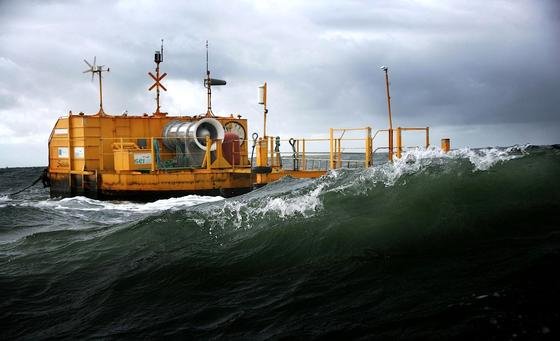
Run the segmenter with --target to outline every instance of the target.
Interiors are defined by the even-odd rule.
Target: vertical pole
[[[102,103],[102,84],[101,71],[97,71],[98,73],[99,79],[100,97],[100,113],[104,113]]]
[[[302,166],[303,170],[306,170],[306,157],[305,152],[306,154],[305,147],[305,139],[302,139]]]
[[[394,143],[393,136],[393,129],[389,129],[388,132],[388,157],[389,161],[392,161],[393,159],[393,141]]]
[[[430,144],[429,131],[429,127],[426,127],[426,143],[425,147],[426,149],[428,148]]]
[[[156,114],[159,114],[160,112],[160,94],[159,85],[156,85]],[[159,62],[156,62],[156,79],[160,80],[159,67]]]
[[[207,103],[208,105],[206,117],[214,116],[213,115],[211,108],[211,81],[209,68],[208,63],[208,41],[206,41],[206,63],[207,85],[206,83],[207,89]]]
[[[300,168],[300,141],[298,138],[296,141],[296,160],[297,170],[301,169]]]
[[[386,88],[387,102],[388,109],[389,127],[389,160],[392,161],[393,157],[393,129],[392,122],[391,101],[389,85],[388,68],[389,67],[384,67],[382,68],[385,73]]]
[[[262,97],[264,107],[263,114],[264,112],[263,127],[263,135],[266,139],[266,133],[267,113],[268,113],[267,106],[267,83],[265,82],[263,86],[263,99]]]
[[[264,112],[263,129],[264,137],[266,137],[266,125],[267,117],[267,113],[266,104],[265,107]]]
[[[156,77],[158,81],[159,82],[160,78],[160,70],[159,65],[163,60],[163,39],[161,40],[160,57],[156,62]],[[157,105],[156,112],[159,116],[160,112],[160,87],[159,83],[156,85],[156,103]]]
[[[339,165],[337,164],[338,158],[337,154],[338,148],[338,140],[336,139],[333,140],[334,146],[333,157],[334,161],[333,163],[334,165],[333,169],[336,169]]]
[[[401,127],[397,127],[397,150],[396,154],[397,158],[401,158],[402,152],[402,132]]]
[[[330,159],[329,161],[330,169],[334,169],[334,163],[333,146],[334,148],[333,141],[333,128],[330,128]]]
[[[210,73],[211,72],[207,71],[207,116],[211,116],[212,111],[211,108],[211,96]]]
[[[385,67],[384,69],[385,73],[386,87],[387,101],[388,108],[389,122],[389,129],[392,129],[392,120],[391,103],[391,99],[390,94],[389,85],[388,68]]]
[[[441,148],[444,153],[445,153],[449,152],[450,148],[450,139],[448,138],[444,138],[442,139],[441,140]]]
[[[337,163],[337,167],[343,167],[342,165],[341,148],[341,140],[339,137],[337,148],[338,148],[337,153],[338,154],[337,157],[338,162]]]
[[[366,168],[370,166],[371,166],[372,144],[371,146],[371,127],[367,127],[366,130],[365,150],[365,166]]]

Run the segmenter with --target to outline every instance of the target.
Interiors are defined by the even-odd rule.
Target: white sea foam
[[[10,201],[10,197],[9,199],[8,195],[1,195],[0,198],[0,208],[2,207],[6,207],[8,202]]]
[[[527,146],[515,146],[507,148],[484,148],[480,149],[462,148],[445,153],[438,147],[418,148],[405,151],[400,159],[395,159],[392,164],[385,164],[389,166],[385,170],[392,174],[387,174],[389,180],[396,180],[402,175],[417,172],[423,167],[434,163],[452,159],[467,159],[474,167],[473,171],[484,171],[489,169],[499,163],[515,159],[525,155]]]
[[[193,219],[200,227],[210,223],[211,229],[217,227],[222,229],[227,226],[232,226],[236,229],[245,229],[252,228],[255,221],[262,221],[266,218],[278,218],[283,220],[298,216],[308,218],[312,216],[323,207],[320,196],[326,183],[319,183],[316,187],[309,191],[300,190],[290,191],[289,193],[269,198],[268,195],[238,199],[226,200],[217,207],[214,206],[209,209],[204,211],[205,219]]]
[[[60,230],[84,230],[101,226],[119,225],[124,223],[138,221],[151,214],[166,211],[175,211],[201,204],[223,200],[223,197],[217,197],[190,195],[183,197],[164,199],[148,203],[119,202],[101,201],[84,197],[77,197],[58,199],[49,199],[37,201],[8,201],[7,205],[14,207],[32,207],[52,212],[57,212],[65,218],[60,224],[54,225],[47,223],[43,226],[29,226],[11,231],[9,235],[3,235],[0,244],[17,240],[35,233]]]
[[[441,149],[436,147],[411,149],[404,152],[401,158],[395,158],[392,163],[386,163],[362,170],[350,170],[338,169],[330,171],[323,177],[322,181],[328,184],[324,190],[326,192],[336,192],[342,195],[349,195],[364,194],[374,186],[381,184],[387,187],[394,186],[403,176],[418,173],[430,166],[440,165],[444,166],[453,160],[467,160],[472,166],[472,172],[485,171],[502,162],[522,157],[527,154],[527,146],[516,146],[508,148],[494,148],[476,149],[464,148],[445,153]],[[347,172],[346,176],[340,177],[343,172]]]
[[[326,184],[320,184],[309,193],[299,196],[283,198],[282,197],[278,197],[271,200],[262,208],[260,210],[261,213],[271,212],[275,212],[282,218],[292,216],[297,214],[308,217],[313,212],[323,207],[319,196]]]
[[[116,201],[101,201],[89,198],[78,196],[79,197],[64,198],[59,200],[55,199],[51,199],[28,204],[38,207],[46,207],[63,210],[94,211],[121,211],[143,213],[151,213],[168,210],[177,210],[204,203],[218,201],[224,199],[220,197],[202,196],[194,195],[167,199],[162,199],[154,202],[142,203],[129,202],[125,201],[120,202]]]
[[[511,147],[506,149],[493,148],[477,149],[464,148],[452,151],[451,150],[450,156],[458,158],[468,158],[471,163],[475,166],[475,170],[484,171],[499,163],[519,158],[525,154],[525,147]]]

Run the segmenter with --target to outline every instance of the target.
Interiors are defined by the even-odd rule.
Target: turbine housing
[[[173,151],[184,153],[188,160],[188,166],[200,166],[202,162],[206,148],[206,138],[208,135],[213,142],[211,146],[211,151],[215,151],[217,146],[214,140],[223,140],[225,132],[223,127],[219,121],[213,118],[205,118],[195,121],[172,121],[165,126],[162,133],[164,146]]]

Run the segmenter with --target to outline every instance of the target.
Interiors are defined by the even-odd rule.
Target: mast
[[[211,81],[209,67],[209,61],[208,44],[208,40],[206,40],[206,78],[207,98],[207,111],[206,115],[207,117],[214,116],[211,106]]]
[[[213,117],[215,116],[212,111],[211,92],[211,86],[217,86],[226,85],[226,80],[214,79],[210,77],[208,50],[208,40],[206,40],[206,77],[204,80],[204,85],[207,89],[207,110],[206,117]]]
[[[150,91],[155,88],[156,90],[156,109],[153,116],[158,116],[162,115],[164,116],[167,114],[160,111],[161,106],[160,105],[160,89],[161,87],[164,91],[168,91],[165,87],[160,81],[168,74],[166,73],[160,74],[160,66],[159,64],[163,62],[163,54],[164,50],[163,45],[163,39],[161,39],[161,46],[159,51],[156,50],[154,56],[154,61],[156,65],[155,71],[156,73],[155,77],[151,72],[148,72],[148,75],[154,80],[154,84],[148,89]]]
[[[381,68],[384,72],[385,74],[386,92],[387,97],[388,115],[389,122],[388,137],[388,156],[389,160],[393,160],[393,128],[392,123],[391,100],[389,87],[389,83],[388,68],[387,66],[382,66]]]

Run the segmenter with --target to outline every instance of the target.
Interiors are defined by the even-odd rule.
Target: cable
[[[48,173],[48,168],[45,168],[40,176],[30,185],[20,190],[13,193],[8,194],[8,196],[13,196],[18,194],[30,188],[36,184],[40,181],[42,181],[43,185],[43,187],[50,187],[50,179]]]
[[[42,174],[40,177],[35,180],[32,184],[16,192],[8,194],[9,196],[13,196],[18,194],[30,188],[36,184],[40,181],[42,180]]]

